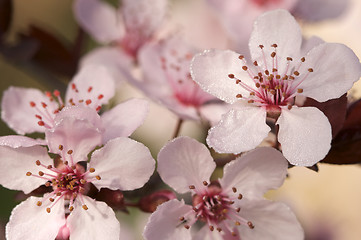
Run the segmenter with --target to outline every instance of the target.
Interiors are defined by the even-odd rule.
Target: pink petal
[[[105,126],[105,131],[103,137],[103,141],[104,143],[111,139],[118,137],[127,137],[131,135],[143,122],[148,113],[149,109],[149,104],[147,100],[141,99],[131,99],[127,101],[119,104],[110,110],[105,112],[101,117],[104,128]]]
[[[190,230],[188,230],[182,226],[179,226],[180,222],[179,217],[180,219],[183,215],[192,210],[192,207],[184,204],[184,202],[175,199],[164,203],[157,208],[157,209],[150,217],[147,224],[144,229],[143,236],[145,240],[166,240],[173,239],[190,240],[192,239]]]
[[[113,240],[119,240],[120,232],[120,228],[119,223],[116,217],[114,212],[106,203],[94,200],[86,196],[82,196],[82,203],[79,199],[75,200],[74,209],[71,213],[67,219],[67,224],[69,228],[70,232],[70,240],[81,240],[85,239],[92,240],[102,239]],[[81,207],[84,203],[89,209],[85,210]]]
[[[100,175],[101,180],[96,180],[92,183],[99,189],[105,187],[114,190],[118,189],[123,190],[133,190],[142,187],[147,182],[154,171],[155,166],[155,162],[150,153],[149,149],[142,144],[131,139],[122,137],[121,137],[108,141],[106,145],[92,154],[89,166],[95,169],[94,173],[89,174],[89,176],[93,176]]]
[[[235,160],[227,164],[224,169],[224,174],[222,179],[220,179],[220,183],[224,191],[232,191],[232,187],[236,188],[238,193],[240,193],[245,197],[249,199],[258,198],[262,198],[265,193],[269,190],[278,188],[282,185],[286,177],[288,165],[287,161],[279,151],[272,148],[260,147],[243,155]]]
[[[54,116],[53,111],[57,109],[58,105],[54,102],[50,102],[46,95],[37,89],[28,88],[13,87],[9,87],[5,92],[4,90],[1,106],[2,109],[1,114],[3,121],[7,123],[9,127],[16,131],[19,134],[23,134],[37,132],[44,132],[45,130],[44,126],[37,125],[40,119],[36,118],[35,115],[41,115],[46,123],[52,124],[52,120]],[[50,119],[46,114],[43,107],[41,106],[41,102],[48,104],[47,109],[50,115]],[[34,102],[36,105],[36,107],[31,107],[29,102]],[[38,108],[41,112],[37,111]]]
[[[78,106],[69,106],[62,109],[56,116],[54,120],[55,123],[57,124],[63,121],[64,118],[75,118],[79,120],[86,120],[96,128],[100,129],[102,131],[103,129],[102,120],[98,113],[92,108],[86,106],[82,106],[80,105]]]
[[[292,57],[297,59],[300,50],[302,39],[301,29],[295,19],[288,11],[279,9],[278,10],[270,11],[265,13],[258,18],[254,24],[254,26],[249,43],[252,59],[257,61],[259,65],[264,66],[263,55],[259,45],[264,45],[264,51],[267,61],[267,65],[270,71],[272,64],[270,55],[275,49],[270,45],[277,44],[277,51],[279,69],[285,69],[287,57]]]
[[[293,212],[285,204],[266,200],[261,200],[257,201],[253,200],[248,202],[244,202],[241,208],[240,215],[244,218],[252,222],[255,227],[251,229],[245,226],[238,227],[241,236],[245,239],[266,239],[289,240],[289,239],[296,240],[304,240],[304,232],[301,226]],[[247,201],[245,199],[240,201]]]
[[[266,113],[265,109],[257,107],[244,107],[238,110],[233,109],[222,116],[222,120],[215,126],[210,129],[208,133],[207,140],[208,145],[213,148],[218,152],[225,153],[232,153],[236,154],[253,149],[262,142],[263,139],[267,136],[270,129],[265,122],[266,118]]]
[[[144,36],[151,36],[156,29],[160,27],[161,24],[164,19],[167,8],[167,0],[155,0],[151,1],[145,0],[136,0],[138,1],[130,0],[123,0],[122,12],[124,16],[125,24],[128,29],[138,31]]]
[[[48,156],[47,149],[44,147],[39,146],[25,147],[12,148],[7,146],[0,146],[0,166],[1,164],[0,173],[0,184],[7,188],[14,190],[18,190],[22,191],[26,194],[30,193],[30,192],[46,182],[47,180],[38,178],[33,176],[26,176],[27,172],[30,172],[36,175],[39,171],[43,171],[45,173],[50,171],[48,169],[36,165],[36,161],[39,160],[43,164],[47,166],[53,164],[53,160]]]
[[[324,158],[329,151],[332,137],[331,132],[331,126],[326,116],[319,110],[313,107],[305,107],[299,108],[294,106],[291,110],[283,109],[281,115],[276,123],[279,127],[278,139],[282,146],[282,150],[283,154],[290,163],[294,165],[307,166],[311,166]]]
[[[338,98],[349,90],[352,86],[361,76],[361,66],[359,60],[352,50],[343,44],[331,43],[325,43],[317,46],[310,51],[305,58],[307,59],[302,65],[299,71],[301,73],[307,74],[310,67],[314,70],[312,71],[299,87],[303,89],[303,95],[314,99],[320,102],[323,102],[334,98]],[[302,74],[299,78],[303,78]]]
[[[195,56],[191,64],[191,73],[192,77],[200,86],[203,90],[215,96],[228,103],[233,103],[237,101],[236,95],[240,94],[245,97],[249,97],[249,91],[236,84],[236,80],[229,78],[229,74],[233,74],[237,78],[243,80],[241,81],[249,86],[254,86],[253,82],[245,71],[242,70],[243,62],[238,58],[239,54],[229,50],[224,51],[218,50],[207,50]]]
[[[78,119],[74,117],[67,117],[58,122],[56,126],[52,129],[45,132],[46,138],[48,142],[49,150],[50,152],[60,154],[62,157],[69,158],[71,157],[66,154],[71,149],[73,153],[71,155],[74,163],[87,160],[87,156],[96,146],[101,145],[102,141],[102,132],[97,128],[89,121],[84,119]],[[58,146],[62,145],[62,149]],[[71,161],[67,159],[68,162],[71,163]]]
[[[81,61],[81,66],[92,65],[100,65],[105,67],[112,73],[113,77],[118,83],[122,80],[134,79],[130,72],[133,67],[133,58],[126,54],[120,47],[116,46],[114,47],[99,47],[91,51],[84,56]]]
[[[114,41],[119,40],[124,34],[125,29],[123,25],[121,16],[118,14],[117,10],[102,1],[96,0],[76,0],[73,6],[73,10],[76,18],[78,22],[88,33],[94,37],[96,41],[105,44]]]
[[[115,86],[113,77],[109,71],[105,67],[96,65],[87,65],[81,68],[81,69],[69,84],[66,94],[66,100],[68,103],[71,98],[75,104],[79,104],[79,101],[83,101],[83,104],[96,109],[100,106],[108,103],[110,99],[114,96],[115,92]]]
[[[213,126],[217,124],[221,119],[222,115],[228,112],[232,107],[232,105],[231,104],[217,103],[209,103],[211,104],[206,104],[199,109],[199,111],[202,117],[209,121],[210,125]]]
[[[51,206],[51,211],[49,214],[46,210],[52,203],[49,201],[44,202],[40,207],[36,205],[38,201],[42,201],[42,198],[33,197],[29,197],[27,200],[21,203],[14,208],[10,217],[10,219],[6,227],[6,239],[11,240],[36,239],[42,240],[49,239],[55,239],[57,235],[59,230],[65,223],[65,219],[64,202],[63,198],[52,207]]]
[[[223,233],[219,233],[218,231],[210,231],[209,227],[208,225],[204,225],[192,238],[192,240],[228,240],[228,238],[224,237],[223,238]],[[232,238],[235,238],[235,240],[239,240],[238,239],[232,236]]]
[[[158,171],[163,181],[179,193],[185,193],[190,191],[189,186],[194,185],[198,189],[204,189],[203,181],[209,182],[210,177],[216,166],[210,153],[206,146],[191,138],[187,137],[178,137],[165,145],[160,151],[158,155]]]
[[[41,139],[35,139],[24,136],[14,135],[10,135],[8,136],[4,136],[0,137],[0,146],[7,146],[13,148],[25,147],[29,147],[37,145],[47,145],[45,140]]]

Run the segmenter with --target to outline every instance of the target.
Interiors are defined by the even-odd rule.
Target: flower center
[[[269,57],[272,59],[268,59],[265,54],[263,45],[258,45],[263,55],[263,62],[262,67],[254,60],[252,68],[248,66],[243,54],[238,57],[242,62],[242,68],[249,76],[255,85],[248,85],[232,73],[228,74],[228,76],[231,80],[235,80],[235,83],[244,89],[249,92],[249,96],[246,97],[241,94],[237,94],[236,97],[240,99],[245,99],[249,103],[265,107],[268,109],[279,109],[280,106],[287,106],[291,107],[295,96],[303,92],[303,89],[298,86],[307,78],[309,74],[313,72],[313,68],[309,68],[306,73],[300,73],[299,70],[301,66],[306,60],[303,56],[298,64],[292,64],[293,60],[290,56],[286,58],[287,62],[285,69],[278,69],[277,43],[272,45],[273,50]],[[271,66],[268,66],[268,62],[272,62]]]
[[[29,102],[31,108],[35,109],[35,117],[37,118],[39,126],[43,126],[48,129],[53,128],[55,123],[54,119],[57,113],[58,113],[66,106],[84,105],[87,106],[94,107],[97,112],[99,112],[101,108],[100,100],[105,96],[103,94],[99,94],[95,99],[90,99],[95,97],[90,94],[93,90],[93,86],[90,86],[86,89],[84,89],[80,92],[77,87],[76,84],[72,83],[71,88],[74,93],[72,98],[67,101],[69,102],[64,102],[60,95],[60,91],[56,90],[52,93],[50,92],[45,92],[46,96],[47,96],[48,100],[47,102],[43,102],[37,103],[34,101]],[[83,99],[85,98],[81,96],[86,96],[87,94],[89,98]]]
[[[252,229],[255,228],[253,224],[242,217],[240,215],[241,208],[234,206],[243,198],[242,194],[237,193],[237,189],[234,187],[232,188],[234,195],[230,196],[224,192],[218,182],[213,182],[209,185],[207,181],[203,181],[204,189],[196,190],[194,184],[188,187],[196,193],[193,196],[193,208],[183,216],[179,218],[179,220],[187,230],[198,220],[206,223],[211,231],[215,229],[219,232],[229,233],[234,236],[237,236],[237,232],[234,227],[244,225]]]
[[[251,0],[251,2],[259,6],[260,7],[262,7],[267,6],[272,4],[276,4],[280,3],[281,0]]]
[[[35,162],[37,166],[41,167],[45,170],[37,172],[39,174],[34,174],[30,172],[25,173],[27,176],[31,176],[43,179],[46,181],[44,186],[52,187],[53,191],[48,194],[42,201],[38,201],[36,205],[41,206],[43,202],[48,200],[53,203],[45,210],[49,213],[51,212],[51,208],[61,199],[69,200],[69,210],[72,211],[74,210],[74,202],[77,198],[81,201],[83,209],[87,210],[88,208],[84,203],[83,199],[83,195],[86,194],[88,188],[90,183],[95,180],[101,180],[101,177],[98,175],[94,177],[87,176],[90,173],[96,172],[94,168],[90,168],[87,172],[80,164],[75,164],[72,157],[73,151],[69,149],[66,154],[62,154],[59,165],[56,168],[51,165],[47,166],[43,164],[38,160]],[[58,149],[63,150],[63,146],[61,144]]]

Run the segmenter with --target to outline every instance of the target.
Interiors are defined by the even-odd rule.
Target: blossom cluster
[[[322,103],[332,99],[340,99],[361,76],[361,64],[353,51],[343,44],[326,42],[316,37],[306,39],[292,14],[309,22],[339,15],[343,6],[331,3],[327,14],[316,8],[310,13],[305,8],[309,1],[286,0],[272,1],[228,1],[208,0],[209,8],[219,10],[216,15],[228,34],[229,44],[226,51],[218,48],[203,49],[187,41],[176,29],[164,31],[169,7],[167,0],[122,0],[118,9],[100,0],[75,0],[73,6],[74,15],[81,28],[101,45],[81,57],[78,71],[69,83],[64,93],[58,90],[43,92],[35,88],[10,87],[3,92],[1,103],[1,118],[17,135],[0,136],[0,184],[8,189],[21,191],[29,197],[15,207],[6,226],[6,240],[33,239],[50,240],[135,239],[117,218],[116,211],[128,212],[126,208],[135,207],[150,214],[142,234],[145,240],[191,239],[195,240],[208,239],[240,240],[255,239],[300,240],[305,238],[304,230],[291,208],[284,203],[266,199],[265,195],[269,190],[281,187],[287,176],[289,166],[311,167],[325,158],[330,150],[333,136],[332,123],[323,111],[300,100],[310,98]],[[146,145],[131,138],[132,133],[144,122],[149,111],[149,100],[156,102],[173,112],[180,119],[174,137],[158,152],[156,161]],[[209,131],[203,143],[186,136],[178,136],[182,121],[195,121]],[[116,105],[112,99],[125,81],[142,92],[148,99],[132,98]],[[225,154],[229,160],[223,166],[216,157],[218,153]],[[269,136],[275,138],[271,144],[264,143]],[[136,196],[136,203],[127,200],[132,194]],[[237,21],[240,15],[244,17],[245,21]],[[173,190],[164,190],[166,184]],[[223,170],[222,178],[217,170]]]

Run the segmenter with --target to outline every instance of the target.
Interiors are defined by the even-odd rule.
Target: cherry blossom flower
[[[10,143],[0,146],[1,157],[0,184],[5,187],[14,190],[20,190],[27,194],[41,185],[45,185],[51,191],[42,197],[31,197],[16,206],[12,212],[9,222],[6,227],[6,235],[8,240],[33,239],[53,239],[70,235],[70,239],[114,239],[118,240],[121,233],[119,224],[112,209],[103,202],[96,201],[86,195],[91,183],[99,190],[104,187],[114,190],[132,190],[142,187],[148,180],[154,171],[155,163],[148,149],[142,144],[126,137],[121,137],[110,140],[102,147],[92,152],[95,147],[101,145],[101,130],[94,126],[94,121],[98,116],[95,110],[84,106],[94,112],[85,119],[69,114],[55,122],[55,127],[46,131],[49,152],[57,154],[56,160],[49,157],[47,148],[31,143],[36,140],[29,139],[27,146],[14,145]],[[89,152],[92,151],[89,164],[87,161]]]
[[[303,231],[295,216],[289,208],[282,203],[273,202],[262,198],[266,191],[280,187],[285,179],[287,171],[287,162],[280,152],[271,148],[259,148],[225,165],[223,178],[216,181],[209,181],[216,166],[207,148],[202,144],[193,139],[186,137],[179,137],[169,143],[158,153],[158,171],[163,181],[179,193],[183,194],[188,192],[192,192],[192,205],[188,205],[181,201],[175,199],[160,205],[150,218],[145,228],[143,236],[148,240],[179,239],[274,239],[282,240],[291,239],[303,239]],[[198,232],[191,232],[197,222],[205,224]]]
[[[51,129],[55,126],[56,118],[60,119],[65,115],[77,115],[87,119],[89,112],[93,109],[100,111],[102,105],[108,103],[115,93],[115,89],[113,77],[110,74],[104,67],[90,65],[81,69],[79,73],[73,78],[69,85],[65,95],[65,101],[60,97],[60,92],[56,90],[52,93],[48,92],[44,93],[37,89],[29,89],[17,87],[11,87],[4,92],[2,100],[2,110],[1,115],[3,120],[14,130],[19,134],[24,134],[36,132],[43,132],[47,129]],[[113,138],[120,136],[127,137],[138,127],[142,124],[148,112],[148,101],[140,99],[132,99],[120,104],[119,104],[112,109],[103,113],[95,125],[100,129],[104,129],[103,136],[103,143]],[[64,108],[69,109],[64,113],[62,113]],[[86,106],[86,109],[80,106]],[[58,117],[59,113],[62,116]]]
[[[135,86],[143,91],[145,95],[164,105],[183,119],[199,120],[202,113],[202,109],[206,106],[211,107],[216,104],[209,104],[213,100],[219,100],[201,89],[196,82],[193,81],[190,74],[190,62],[194,55],[199,52],[181,40],[180,36],[174,37],[164,40],[158,43],[149,44],[143,47],[139,55],[139,61],[140,67],[143,72],[143,81],[137,80],[130,82]]]
[[[233,105],[233,109],[222,116],[222,120],[208,132],[207,143],[218,152],[238,153],[255,148],[267,135],[270,130],[265,121],[266,116],[275,118],[279,126],[278,139],[281,145],[284,156],[294,165],[310,166],[322,159],[330,149],[331,135],[331,126],[326,116],[320,111],[313,107],[297,107],[293,105],[295,96],[302,95],[321,102],[340,97],[361,77],[361,67],[358,59],[352,50],[342,44],[332,43],[318,43],[304,55],[301,49],[302,38],[300,28],[292,16],[286,10],[275,10],[260,16],[255,23],[249,44],[253,63],[248,63],[244,56],[229,50],[223,51],[209,50],[194,57],[191,68],[192,77],[204,90]]]
[[[121,1],[119,9],[114,8],[100,0],[76,0],[73,5],[75,16],[79,24],[98,42],[102,44],[111,44],[111,46],[97,48],[85,56],[82,61],[82,64],[98,64],[106,66],[111,69],[114,75],[118,78],[131,78],[130,71],[139,50],[144,44],[152,40],[156,32],[162,23],[167,9],[167,0],[161,0],[150,1],[144,0],[125,0]]]

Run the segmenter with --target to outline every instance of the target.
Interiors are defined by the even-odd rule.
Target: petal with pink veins
[[[120,15],[117,10],[110,6],[110,5],[99,0],[75,0],[73,7],[74,14],[78,22],[88,33],[94,37],[96,41],[105,44],[121,39],[124,34],[125,29]]]
[[[185,193],[190,191],[189,186],[193,185],[197,189],[204,189],[203,181],[209,182],[210,177],[214,170],[216,165],[206,146],[191,138],[187,137],[178,137],[165,145],[160,151],[158,155],[158,171],[163,181],[179,193]]]
[[[225,166],[224,171],[223,178],[219,180],[223,190],[227,192],[231,192],[233,187],[235,187],[239,193],[248,199],[262,198],[265,193],[269,190],[279,188],[283,183],[287,174],[288,162],[279,151],[272,148],[260,147],[243,155]]]
[[[66,94],[66,102],[70,101],[77,105],[78,105],[80,100],[83,104],[96,109],[103,104],[107,104],[112,97],[114,96],[115,92],[115,85],[113,77],[110,71],[106,67],[97,65],[87,65],[82,67],[75,77],[72,80],[69,84]]]
[[[240,94],[245,97],[248,97],[250,92],[236,83],[236,79],[230,77],[229,75],[232,74],[243,83],[249,86],[253,86],[254,82],[250,78],[246,72],[242,69],[243,63],[239,58],[239,54],[229,50],[224,51],[218,50],[207,50],[202,53],[196,55],[193,59],[191,65],[191,73],[192,77],[200,86],[203,90],[215,96],[228,103],[233,103],[238,101],[237,95]]]
[[[282,147],[282,153],[291,164],[303,166],[311,166],[324,158],[328,152],[331,146],[331,141],[332,137],[331,132],[331,126],[326,116],[319,110],[313,107],[305,107],[299,108],[294,106],[291,110],[286,109],[282,109],[282,113],[276,123],[279,127],[278,139]]]
[[[192,211],[192,207],[184,204],[185,202],[174,199],[160,205],[157,209],[150,217],[144,229],[143,236],[146,240],[162,240],[175,239],[190,240],[192,239],[190,230],[188,230],[181,225],[180,218],[185,214],[190,211]]]
[[[299,72],[303,74],[305,78],[298,88],[304,89],[302,95],[309,97],[321,102],[340,97],[352,87],[353,83],[357,81],[361,76],[361,67],[358,58],[350,48],[342,44],[334,43],[324,43],[316,46],[315,48],[311,49],[305,57],[306,61],[302,65]],[[309,67],[313,69],[313,72],[308,72]],[[299,78],[303,78],[302,74]]]
[[[213,148],[218,152],[223,153],[232,153],[236,154],[253,149],[262,142],[262,141],[268,134],[270,127],[266,123],[266,110],[259,107],[245,107],[238,110],[233,109],[223,115],[221,121],[215,126],[210,129],[208,133],[207,140],[208,145]]]
[[[67,219],[67,224],[69,228],[70,232],[70,240],[84,240],[82,239],[93,240],[103,239],[112,240],[119,240],[120,232],[120,226],[118,221],[113,210],[105,203],[100,201],[96,201],[87,196],[83,196],[81,201],[77,199],[74,205],[74,209],[71,213]],[[87,210],[83,209],[83,205],[87,205]]]
[[[43,121],[52,126],[53,122],[54,114],[53,115],[54,110],[58,109],[58,105],[54,102],[50,102],[44,93],[37,89],[28,88],[13,87],[9,87],[5,92],[4,90],[1,106],[1,116],[3,121],[7,123],[9,127],[16,131],[19,134],[24,134],[36,132],[44,132],[45,130],[44,126],[41,126],[37,123],[41,120],[36,117],[36,115],[41,116]],[[47,105],[46,109],[42,107],[41,102],[48,104]],[[34,102],[35,106],[31,107],[30,102]]]
[[[149,109],[149,104],[147,100],[143,99],[131,99],[127,101],[119,104],[115,107],[101,115],[101,119],[105,130],[103,137],[103,143],[105,143],[109,140],[118,137],[128,137],[143,123],[145,118],[148,113]]]
[[[102,180],[94,180],[93,184],[99,189],[103,187],[109,188],[113,190],[119,189],[122,190],[133,190],[142,187],[147,182],[154,171],[155,166],[155,162],[148,148],[141,143],[125,137],[118,137],[120,138],[113,139],[107,142],[101,149],[97,150],[92,154],[89,167],[96,169],[94,173],[90,173],[89,176],[100,176]]]
[[[0,163],[1,166],[0,171],[0,184],[7,188],[14,190],[18,190],[22,191],[26,194],[30,193],[30,192],[46,182],[48,180],[43,179],[33,176],[27,176],[28,171],[29,172],[36,175],[40,170],[46,173],[53,173],[46,169],[36,165],[36,161],[38,160],[46,166],[53,164],[53,160],[48,156],[47,149],[44,147],[39,146],[25,147],[12,148],[7,146],[0,146],[0,156],[1,154]]]
[[[56,203],[52,208],[51,206],[51,211],[49,214],[46,210],[52,203],[49,201],[44,202],[41,206],[36,205],[38,201],[42,201],[42,198],[33,197],[29,197],[29,198],[15,207],[12,212],[8,223],[6,226],[6,240],[12,240],[35,239],[42,240],[55,239],[57,235],[59,230],[65,223],[65,217],[64,202],[63,198]]]

